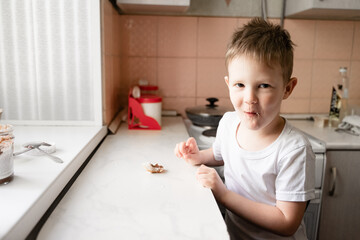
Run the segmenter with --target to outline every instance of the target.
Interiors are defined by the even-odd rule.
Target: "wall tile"
[[[121,105],[120,106],[120,101],[121,83],[121,58],[118,56],[113,56],[113,99],[114,103],[113,105],[115,109],[115,111],[118,111]]]
[[[146,56],[144,57],[156,56],[157,52],[157,16],[134,16],[128,15],[124,17],[123,28],[124,30],[122,51],[124,51],[123,54],[130,56]]]
[[[352,59],[355,60],[360,60],[360,21],[359,21],[355,22],[354,40],[352,52]]]
[[[330,107],[330,103],[331,99],[329,98],[319,98],[321,99],[315,98],[311,98],[310,103],[310,113],[318,113],[325,114],[329,113]]]
[[[113,44],[112,38],[113,40],[112,33],[113,30],[112,25],[112,15],[104,15],[103,17],[104,21],[103,28],[102,26],[103,42],[103,50],[105,53],[106,54],[112,54],[112,42]]]
[[[317,21],[316,26],[315,46],[314,53],[314,59],[340,60],[350,60],[352,50],[354,22],[350,21]]]
[[[225,58],[201,58],[197,60],[197,73],[196,92],[196,96],[205,98],[210,97],[228,97],[228,89],[225,82],[224,78],[227,74],[225,66]]]
[[[123,73],[125,76],[126,80],[129,84],[130,86],[138,84],[139,80],[142,79],[146,80],[152,85],[157,85],[157,59],[152,57],[128,57],[123,59],[127,62],[122,65]]]
[[[195,106],[195,98],[193,97],[163,97],[162,102],[162,108],[168,110],[175,110],[179,113],[184,117],[186,117],[186,113],[185,110],[186,108]]]
[[[288,99],[284,100],[283,100],[280,112],[283,113],[309,113],[310,109],[310,100],[309,98],[303,99],[305,98],[293,98],[293,96],[290,96]]]
[[[340,61],[318,60],[314,60],[313,71],[312,81],[311,96],[312,99],[317,99],[321,98],[326,99],[330,101],[332,90],[332,86],[339,84],[340,78],[339,71],[339,67],[343,66],[345,67],[349,67],[349,61]]]
[[[284,22],[284,28],[289,31],[292,40],[295,45],[294,50],[294,58],[309,59],[313,57],[314,50],[315,32],[315,21],[309,20],[302,20],[286,19]]]
[[[348,75],[350,79],[349,88],[349,98],[352,99],[359,99],[360,101],[360,61],[354,61],[351,63],[351,67],[349,70],[349,75]]]
[[[313,64],[312,60],[309,60],[295,59],[294,63],[293,72],[292,76],[297,78],[298,82],[291,96],[295,98],[309,98],[310,96],[311,89],[312,75],[312,64]]]
[[[244,27],[242,26],[246,24],[252,19],[250,18],[237,18],[237,22],[236,29],[234,29],[234,31],[239,28]],[[232,34],[229,36],[229,41],[230,39],[230,38]]]
[[[104,25],[103,34],[108,36],[103,40],[105,51],[112,56],[117,56],[121,53],[121,58],[112,59],[113,82],[105,85],[114,84],[113,89],[119,89],[119,93],[113,93],[112,99],[106,101],[120,102],[124,105],[129,87],[134,84],[141,78],[145,78],[152,84],[157,84],[163,97],[163,108],[168,109],[175,109],[184,114],[186,106],[201,105],[206,104],[205,97],[216,97],[220,99],[219,104],[231,106],[226,85],[223,78],[226,74],[224,59],[227,44],[237,26],[241,26],[248,22],[251,18],[218,18],[196,17],[158,16],[122,15],[119,22],[114,18],[106,20],[112,26],[106,34]],[[339,79],[338,67],[343,66],[349,67],[351,89],[350,90],[350,103],[360,103],[360,23],[356,21],[333,21],[311,20],[285,19],[285,27],[290,33],[295,44],[295,58],[293,76],[298,77],[298,84],[290,98],[283,102],[281,112],[288,113],[328,113],[330,104],[331,88]],[[122,47],[119,52],[116,45],[119,40]],[[104,65],[105,76],[109,66]],[[279,19],[269,19],[273,22],[279,22]],[[120,64],[120,73],[115,69]],[[120,83],[115,79],[120,74]],[[116,109],[116,104],[111,104],[112,108]],[[108,38],[113,39],[110,43]]]
[[[217,97],[219,101],[215,103],[217,105],[223,108],[226,108],[230,110],[228,111],[234,111],[234,110],[233,106],[229,97]],[[204,106],[208,104],[210,103],[205,99],[207,98],[196,98],[196,105],[199,106]]]
[[[131,86],[131,83],[129,79],[129,70],[128,72],[129,66],[129,61],[128,57],[126,57],[120,56],[120,80],[119,78],[120,83],[119,84],[120,88],[119,93],[120,102],[120,106],[127,106],[128,102],[128,96],[129,90]]]
[[[112,13],[112,8],[113,8],[110,2],[111,1],[102,0],[101,2],[102,10],[104,15],[111,15]]]
[[[158,32],[157,51],[159,57],[196,57],[197,22],[197,18],[191,17],[159,17],[158,22]]]
[[[112,26],[112,49],[111,53],[114,55],[120,55],[121,53],[121,34],[122,36],[120,29],[121,29],[121,25],[123,22],[121,16],[117,14],[118,15],[113,15]]]
[[[350,113],[360,116],[360,99],[349,99],[349,106],[351,109],[350,111],[352,112]]]
[[[103,108],[103,120],[105,124],[109,124],[112,118],[111,115],[112,110],[113,106],[113,98],[112,100],[113,92],[113,60],[112,56],[106,55],[105,54],[104,62],[105,63],[103,63],[105,67],[103,86],[103,103],[104,101]]]
[[[225,55],[227,45],[237,25],[237,21],[236,18],[211,18],[201,17],[198,21],[198,57],[224,57]]]
[[[195,58],[158,58],[157,68],[158,76],[158,84],[161,95],[165,97],[195,97],[196,66],[196,62]]]

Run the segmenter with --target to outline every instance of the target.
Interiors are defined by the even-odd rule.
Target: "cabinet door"
[[[360,235],[360,151],[328,151],[326,155],[327,157],[327,161],[325,171],[325,175],[322,202],[321,214],[319,228],[319,240],[344,239],[358,239]],[[334,172],[336,172],[336,179],[335,177]]]

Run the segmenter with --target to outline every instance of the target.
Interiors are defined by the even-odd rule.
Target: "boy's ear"
[[[294,77],[292,78],[291,78],[285,87],[285,89],[283,99],[287,99],[291,94],[293,90],[297,84],[297,79],[298,78]]]
[[[228,76],[225,76],[224,79],[227,85],[228,87],[229,85],[229,81]]]

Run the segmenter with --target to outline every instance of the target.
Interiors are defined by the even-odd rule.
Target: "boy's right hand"
[[[177,144],[174,151],[176,156],[183,159],[187,162],[193,165],[198,165],[202,163],[200,157],[200,152],[195,139],[192,137],[190,137],[186,142],[182,142]]]

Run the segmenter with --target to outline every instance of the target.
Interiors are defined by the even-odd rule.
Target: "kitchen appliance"
[[[308,205],[305,213],[303,219],[306,226],[307,236],[309,240],[315,240],[317,235],[319,220],[320,213],[321,201],[323,182],[323,176],[325,161],[325,144],[318,140],[308,135],[307,135],[312,147],[316,157],[315,164],[315,199],[311,200]],[[197,143],[200,150],[209,148],[215,140],[215,136],[210,136],[206,134],[202,134],[208,129],[205,127],[197,126],[193,124],[189,119],[185,119],[184,121],[188,132],[189,136],[194,137]],[[220,177],[224,180],[224,176],[223,167],[214,167],[218,173]],[[219,207],[224,215],[224,209],[221,205]]]
[[[210,97],[212,98],[210,98],[205,99],[210,103],[204,106],[198,106],[186,108],[186,114],[193,124],[199,126],[211,128],[217,128],[218,125],[220,120],[221,119],[225,112],[233,110],[228,108],[220,106],[215,104],[218,100],[217,98]]]

